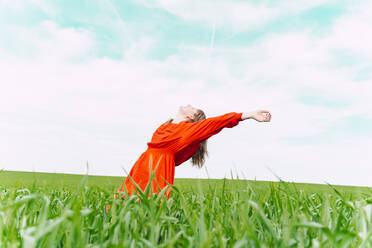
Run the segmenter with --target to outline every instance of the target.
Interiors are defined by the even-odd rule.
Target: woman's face
[[[191,120],[197,112],[197,108],[195,108],[189,104],[185,106],[180,106],[179,108],[179,112],[186,117],[189,117]]]

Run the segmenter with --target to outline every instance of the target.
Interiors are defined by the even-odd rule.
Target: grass
[[[145,197],[148,192],[121,201],[113,199],[113,194],[124,178],[118,177],[84,176],[80,175],[16,172],[2,171],[0,175],[0,247],[372,247],[372,219],[371,215],[372,199],[372,189],[365,187],[360,187],[272,182],[237,180],[214,180],[176,179],[170,201],[161,196]],[[108,214],[104,210],[107,203],[112,205]]]

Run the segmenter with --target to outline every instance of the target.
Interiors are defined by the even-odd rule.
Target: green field
[[[114,200],[113,194],[122,181],[123,177],[89,176],[79,175],[1,171],[0,176],[0,247],[372,247],[372,220],[371,216],[372,202],[372,188],[280,182],[253,181],[232,179],[218,180],[176,179],[170,200],[154,195],[150,198],[140,195],[124,200]],[[107,203],[112,205],[108,214],[104,210]],[[140,205],[137,198],[141,199]]]

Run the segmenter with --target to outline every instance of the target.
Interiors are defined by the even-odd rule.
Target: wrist
[[[241,118],[243,119],[241,120],[249,119],[253,119],[253,112],[245,112],[243,113]]]

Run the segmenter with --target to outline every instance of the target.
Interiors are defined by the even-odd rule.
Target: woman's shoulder
[[[155,132],[167,132],[176,131],[182,129],[184,127],[189,123],[192,123],[188,121],[182,121],[178,123],[168,122],[162,123],[156,130]]]

